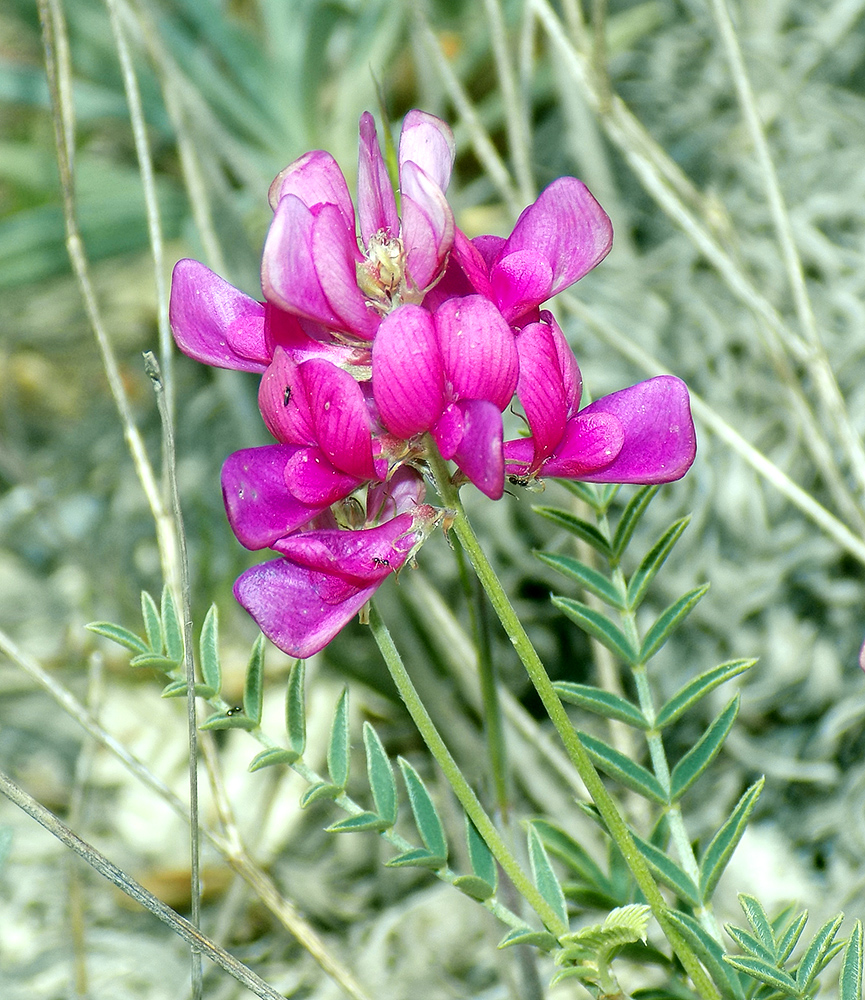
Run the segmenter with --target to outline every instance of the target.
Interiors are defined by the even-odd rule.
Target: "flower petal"
[[[507,407],[516,389],[519,369],[519,361],[513,332],[498,310],[491,302],[479,295],[447,300],[435,312],[434,319],[442,355],[446,380],[451,384],[455,399],[485,399],[491,401],[502,411]]]
[[[687,386],[675,376],[662,375],[598,399],[580,412],[580,416],[613,416],[620,422],[624,433],[624,445],[612,464],[585,478],[589,481],[623,483],[664,483],[680,479],[691,466],[696,454],[696,436],[691,415]]]
[[[307,319],[300,320],[294,315],[266,301],[265,306],[265,334],[268,356],[272,357],[276,347],[283,347],[297,364],[315,357],[326,359],[341,367],[370,365],[370,358],[368,348],[334,343],[330,340],[331,334],[327,328]]]
[[[423,500],[425,493],[425,487],[422,477],[410,466],[400,465],[386,482],[370,485],[367,497],[367,523],[380,522],[406,512],[412,512]]]
[[[315,440],[335,467],[359,479],[377,478],[373,463],[370,414],[359,383],[348,373],[325,360],[315,359],[303,363],[299,369],[315,430]]]
[[[265,373],[259,385],[258,401],[262,416],[269,431],[278,441],[299,445],[318,445],[314,415],[311,411],[307,392],[298,370],[298,366],[289,353],[280,347],[276,347],[271,365]]]
[[[356,229],[354,210],[347,184],[341,169],[331,154],[325,151],[317,150],[304,154],[282,170],[272,183],[268,193],[269,202],[274,212],[282,198],[288,195],[295,195],[309,210],[325,203],[336,206],[348,232],[354,234]]]
[[[262,304],[244,294],[196,260],[184,259],[175,264],[172,278],[169,309],[170,321],[176,342],[184,353],[205,364],[243,371],[263,372],[271,358],[265,340],[265,310]]]
[[[588,413],[588,407],[568,421],[564,436],[556,451],[543,465],[541,471],[543,475],[592,481],[626,482],[631,480],[605,479],[604,474],[621,452],[626,437],[621,422],[614,414],[602,412]]]
[[[451,403],[431,429],[431,433],[442,456],[446,461],[452,459],[456,453],[462,440],[465,428],[463,410],[457,403]]]
[[[298,449],[290,445],[269,445],[235,452],[226,459],[222,469],[222,488],[229,523],[237,538],[246,548],[255,549],[269,547],[278,539],[304,525],[321,511],[321,506],[304,504],[291,494],[285,484],[285,470],[288,462]]]
[[[363,480],[335,468],[320,448],[314,447],[299,447],[285,465],[285,481],[288,489],[303,503],[320,506],[329,506],[347,496],[360,486]]]
[[[455,404],[462,411],[463,423],[463,435],[453,457],[459,467],[475,486],[494,501],[503,495],[504,483],[503,431],[501,412],[494,404],[486,400],[466,400]]]
[[[451,129],[444,121],[428,113],[413,109],[405,117],[400,136],[398,156],[401,187],[403,183],[403,166],[410,162],[419,166],[444,193],[448,187],[455,157],[455,143]]]
[[[365,111],[360,120],[360,133],[357,196],[361,235],[364,247],[368,244],[370,237],[382,229],[394,238],[399,232],[399,223],[394,192],[380,148],[372,115]]]
[[[400,233],[406,253],[406,267],[412,283],[420,290],[427,288],[441,272],[454,240],[454,224],[453,215],[442,189],[415,163],[409,162],[402,165],[400,174],[402,223]]]
[[[506,320],[512,322],[550,297],[553,279],[553,274],[549,263],[533,250],[519,250],[506,254],[493,266],[490,277],[494,295],[494,299]]]
[[[445,404],[442,360],[432,315],[420,306],[410,304],[399,307],[383,319],[372,346],[372,378],[373,394],[383,422],[391,433],[403,438],[408,438],[431,427],[441,414]]]

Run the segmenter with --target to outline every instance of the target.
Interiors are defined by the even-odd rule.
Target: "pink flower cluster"
[[[174,270],[170,311],[175,340],[185,353],[209,365],[262,373],[258,406],[277,444],[240,451],[228,457],[221,476],[230,526],[249,549],[271,548],[281,557],[247,570],[235,583],[235,594],[270,639],[292,656],[305,657],[324,647],[364,604],[387,575],[403,567],[443,515],[425,502],[422,472],[430,442],[490,499],[501,498],[506,478],[526,486],[546,476],[616,483],[661,483],[681,478],[695,458],[695,440],[686,387],[675,377],[661,376],[609,395],[580,410],[581,376],[575,359],[553,315],[539,306],[597,266],[612,246],[610,219],[581,182],[568,176],[554,181],[522,214],[510,236],[468,238],[457,229],[445,194],[453,166],[455,143],[445,122],[414,110],[405,117],[399,141],[399,209],[370,114],[361,117],[357,215],[336,160],[321,150],[305,154],[277,175],[269,194],[273,215],[262,258],[263,304],[250,298],[194,260],[181,260]],[[502,414],[517,395],[531,436],[504,442]]]

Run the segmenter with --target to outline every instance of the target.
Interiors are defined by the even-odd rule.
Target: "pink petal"
[[[271,434],[279,441],[299,445],[318,445],[314,416],[311,411],[306,390],[299,373],[297,364],[284,348],[276,347],[273,361],[265,373],[259,386],[258,401],[263,419]]]
[[[545,462],[542,468],[542,475],[591,481],[630,481],[605,478],[607,470],[622,451],[625,435],[621,422],[614,414],[602,412],[590,413],[588,407],[568,421],[564,437],[552,457]]]
[[[510,476],[527,476],[531,470],[535,454],[535,445],[532,437],[520,438],[504,442],[503,447],[506,474]]]
[[[516,343],[520,366],[517,392],[533,436],[536,451],[532,465],[535,470],[550,455],[562,439],[569,415],[569,388],[565,385],[557,346],[551,327],[544,323],[533,323],[524,327],[517,336]]]
[[[360,120],[360,134],[357,196],[361,235],[365,247],[372,236],[381,230],[395,237],[399,232],[399,223],[394,192],[380,148],[372,115],[365,111]]]
[[[696,452],[696,437],[690,410],[688,391],[684,383],[674,376],[662,375],[603,397],[581,411],[580,416],[612,416],[620,422],[624,435],[624,444],[614,462],[599,472],[585,477],[589,481],[623,483],[664,483],[680,479],[692,465]]]
[[[271,358],[265,340],[265,313],[262,304],[247,296],[197,261],[185,258],[176,264],[173,272],[169,307],[170,321],[176,342],[183,352],[201,362],[218,367],[257,372],[263,371]]]
[[[451,403],[431,429],[431,433],[442,456],[446,460],[452,459],[456,453],[462,440],[465,431],[463,409],[456,403]]]
[[[518,250],[506,254],[493,266],[490,277],[494,295],[494,299],[506,320],[512,322],[550,297],[553,279],[553,274],[549,263],[539,255],[536,250]]]
[[[540,321],[549,326],[551,334],[558,358],[561,375],[561,381],[564,386],[569,416],[578,410],[581,397],[582,385],[581,373],[574,355],[563,332],[556,321],[551,312],[545,310],[540,313]]]
[[[303,503],[320,506],[329,506],[347,496],[361,485],[362,480],[335,468],[321,449],[314,447],[303,447],[297,449],[286,464],[285,471],[285,481],[288,489]]]
[[[328,204],[336,206],[348,232],[353,235],[356,229],[354,211],[349,191],[343,173],[332,155],[321,150],[308,152],[283,169],[273,182],[268,193],[269,202],[275,213],[282,198],[288,195],[296,196],[309,210],[319,205]]]
[[[475,486],[493,500],[499,499],[503,494],[504,482],[503,433],[501,413],[494,404],[485,400],[469,400],[456,404],[463,414],[463,436],[453,456],[456,463]]]
[[[278,647],[292,657],[306,658],[323,649],[352,618],[376,591],[379,581],[361,589],[337,577],[298,566],[286,559],[277,559],[254,567],[242,574],[234,584],[235,598],[249,613],[266,636]]]
[[[523,211],[501,254],[502,258],[516,251],[524,250],[536,254],[548,263],[552,272],[550,295],[556,294],[586,274],[606,256],[612,245],[612,228],[609,218],[582,182],[573,177],[562,177],[551,183],[541,194],[537,200]]]
[[[507,407],[516,389],[519,369],[519,361],[513,332],[494,305],[479,294],[446,301],[436,311],[434,319],[443,359],[446,378],[452,386],[455,399],[485,399],[494,403],[501,411]]]
[[[320,512],[321,506],[302,503],[288,491],[285,481],[285,467],[298,448],[288,445],[272,445],[238,451],[227,457],[222,469],[222,488],[229,524],[242,545],[250,549],[270,547],[276,540],[304,525]]]
[[[315,357],[327,359],[341,367],[370,365],[369,349],[332,342],[330,330],[307,319],[300,320],[294,315],[281,309],[271,303],[265,302],[265,334],[269,356],[272,357],[276,347],[282,347],[297,364]]]
[[[453,215],[442,190],[422,169],[412,162],[404,163],[400,171],[402,221],[400,233],[405,248],[408,273],[413,284],[420,290],[427,288],[440,273],[453,243],[454,235]]]
[[[367,497],[367,521],[371,523],[380,522],[406,512],[412,512],[423,499],[425,494],[425,486],[422,478],[413,468],[401,464],[386,482],[370,485]]]
[[[400,306],[383,319],[373,343],[372,352],[373,392],[383,423],[392,434],[406,439],[428,429],[440,415],[445,404],[442,360],[433,320],[428,311],[415,304]]]
[[[455,156],[455,144],[451,130],[445,122],[430,114],[417,110],[412,110],[405,117],[401,131],[398,155],[401,187],[403,183],[403,166],[411,161],[423,170],[442,192],[446,191],[450,180]]]

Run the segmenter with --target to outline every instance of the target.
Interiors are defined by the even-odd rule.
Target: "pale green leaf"
[[[529,945],[544,951],[550,951],[557,946],[557,941],[554,935],[546,931],[537,931],[527,926],[525,929],[516,929],[507,934],[498,944],[499,949],[520,945]]]
[[[334,784],[323,782],[318,782],[307,789],[301,797],[300,802],[301,808],[305,808],[313,802],[324,799],[335,799],[343,792],[343,788]]]
[[[746,828],[751,813],[756,804],[764,784],[762,777],[750,787],[742,796],[730,816],[717,832],[707,847],[700,864],[700,895],[703,903],[708,903],[717,884]]]
[[[575,581],[581,586],[613,607],[623,610],[626,606],[623,596],[615,585],[607,576],[573,557],[559,554],[543,552],[535,552],[536,557],[552,568]]]
[[[607,877],[581,844],[560,828],[545,820],[536,820],[532,823],[548,851],[566,864],[587,884],[606,894],[612,891],[609,879]]]
[[[603,614],[578,601],[556,595],[551,598],[553,604],[561,610],[581,628],[629,665],[634,666],[638,661],[637,652],[621,630]]]
[[[645,768],[600,740],[580,731],[579,736],[586,750],[598,768],[630,789],[661,804],[667,804],[668,797],[663,787],[655,776]]]
[[[366,754],[368,777],[377,814],[386,828],[394,825],[397,818],[397,791],[392,766],[384,748],[375,730],[370,723],[365,721],[363,727],[363,737]]]
[[[219,712],[211,714],[198,728],[204,731],[238,729],[248,731],[257,728],[257,723],[241,712],[232,709],[227,712]]]
[[[170,683],[164,687],[161,693],[161,697],[168,698],[186,697],[187,693],[187,682],[185,678]],[[200,683],[194,683],[194,692],[195,696],[205,699],[213,698],[217,693],[208,685]]]
[[[399,855],[385,863],[386,867],[419,867],[435,871],[445,867],[447,859],[424,848],[418,848]]]
[[[542,506],[533,506],[534,511],[586,542],[608,560],[612,556],[610,544],[598,528],[588,522],[560,509]]]
[[[698,889],[691,878],[662,851],[646,840],[632,833],[635,844],[642,854],[658,880],[674,891],[681,898],[695,907],[699,905],[699,894]]]
[[[779,962],[785,962],[797,944],[807,922],[808,918],[808,911],[803,911],[792,921],[783,933],[778,943],[778,958]]]
[[[305,660],[297,659],[291,667],[287,686],[285,711],[286,721],[286,728],[290,747],[299,757],[303,755],[306,745],[306,717],[304,684],[305,680]]]
[[[205,618],[202,628],[199,641],[201,674],[205,682],[217,694],[221,689],[221,669],[218,640],[218,613],[216,605],[212,604]]]
[[[740,947],[745,952],[754,957],[760,958],[771,963],[776,963],[774,951],[768,949],[755,937],[743,929],[729,924],[726,924],[725,929],[729,935]]]
[[[664,644],[675,629],[687,616],[709,589],[709,585],[705,584],[688,592],[667,608],[650,628],[645,637],[639,655],[640,662],[645,662],[652,658]]]
[[[463,875],[455,878],[452,884],[462,892],[477,901],[482,902],[494,895],[496,888],[484,879],[474,875]]]
[[[343,790],[348,780],[350,765],[350,746],[348,700],[348,690],[344,689],[336,707],[327,754],[328,770],[333,784]]]
[[[723,948],[699,923],[693,916],[680,911],[668,910],[665,919],[671,923],[691,947],[708,972],[725,1000],[745,1000],[745,992],[740,978],[736,972],[726,964]]]
[[[651,728],[650,724],[638,707],[622,696],[593,686],[572,682],[560,681],[553,684],[562,701],[576,705],[585,710],[606,718],[618,720],[645,731]]]
[[[290,750],[279,747],[272,747],[261,752],[255,756],[249,766],[248,771],[253,772],[269,766],[284,764],[289,765],[294,763],[299,759],[299,755]]]
[[[138,636],[122,626],[109,622],[98,621],[87,624],[85,628],[116,643],[137,654],[145,654],[149,652],[148,645]]]
[[[787,996],[798,997],[799,991],[795,982],[787,973],[758,958],[725,956],[725,961],[732,967],[758,981],[764,983]]]
[[[768,915],[760,902],[755,897],[742,892],[738,897],[739,902],[754,933],[763,946],[770,954],[770,960],[775,962],[776,943],[773,929]]]
[[[677,720],[684,712],[695,704],[703,697],[721,684],[739,675],[754,665],[756,660],[741,659],[722,664],[699,676],[680,689],[659,711],[655,723],[656,728],[660,729]]]
[[[671,800],[675,802],[683,795],[706,770],[721,749],[737,716],[739,707],[738,693],[711,724],[698,741],[681,759],[674,768],[671,777]]]
[[[141,604],[142,616],[145,628],[145,632],[150,650],[157,654],[161,654],[165,648],[160,613],[150,593],[142,590],[141,597]]]
[[[690,517],[684,517],[676,522],[666,531],[645,556],[628,582],[626,600],[628,608],[635,609],[640,605],[651,582],[664,563],[667,557],[690,521]]]
[[[130,666],[134,668],[153,669],[169,674],[175,671],[179,665],[178,661],[153,653],[145,653],[133,657],[130,661]]]
[[[496,863],[489,848],[467,815],[465,816],[466,836],[469,858],[473,873],[479,879],[490,885],[494,892],[497,885],[498,872]]]
[[[826,964],[826,957],[833,945],[834,940],[843,920],[843,915],[839,915],[834,918],[828,920],[821,926],[808,946],[799,963],[796,972],[796,983],[802,993],[809,992],[814,981]]]
[[[161,626],[162,636],[167,657],[179,663],[183,661],[184,655],[184,648],[183,635],[177,613],[176,607],[169,587],[167,585],[163,588],[161,602]]]
[[[264,657],[265,639],[263,635],[259,635],[253,645],[247,668],[243,696],[243,706],[245,715],[257,725],[260,724],[263,704],[264,669]]]
[[[841,962],[839,989],[839,1000],[861,1000],[862,994],[863,938],[862,924],[860,920],[856,920],[851,934],[845,947]]]
[[[564,895],[560,884],[553,870],[540,837],[534,826],[530,824],[528,832],[529,859],[534,882],[541,895],[562,923],[567,926],[567,910]]]
[[[375,813],[369,812],[362,812],[336,822],[325,828],[326,832],[335,833],[371,831],[381,831],[393,825]]]
[[[614,560],[618,561],[625,550],[640,520],[651,501],[661,487],[657,485],[648,485],[640,488],[633,494],[619,520],[615,531],[611,546]]]
[[[417,772],[409,762],[400,757],[398,761],[409,796],[410,803],[418,831],[425,846],[432,856],[446,860],[448,855],[447,843],[443,826],[428,790]]]

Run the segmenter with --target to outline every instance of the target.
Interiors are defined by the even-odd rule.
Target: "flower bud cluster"
[[[369,113],[361,116],[357,216],[341,169],[326,151],[310,151],[280,172],[269,191],[273,217],[262,256],[263,303],[250,298],[194,260],[181,260],[173,273],[170,313],[175,339],[183,351],[206,364],[260,373],[259,408],[276,444],[235,452],[225,463],[221,480],[230,525],[243,546],[279,552],[279,558],[247,570],[235,583],[235,595],[273,642],[293,656],[306,657],[320,649],[360,610],[385,577],[403,567],[445,513],[424,503],[423,460],[432,446],[491,500],[501,498],[506,480],[536,489],[546,475],[616,483],[659,483],[681,478],[694,459],[695,441],[686,387],[679,379],[664,375],[579,407],[582,376],[555,317],[540,306],[598,265],[612,246],[612,227],[607,216],[580,180],[558,178],[523,212],[510,236],[468,238],[457,229],[445,195],[453,165],[455,143],[446,123],[416,110],[406,116],[398,145],[400,211]],[[530,436],[504,442],[502,414],[517,396]]]

